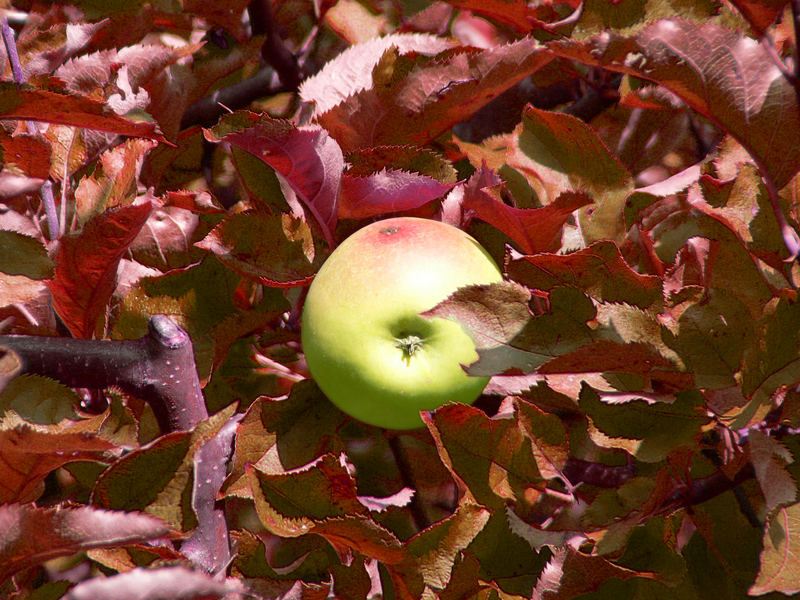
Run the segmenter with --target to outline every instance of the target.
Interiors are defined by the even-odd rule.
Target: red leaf
[[[103,102],[87,97],[64,94],[40,89],[20,88],[14,84],[0,81],[0,118],[49,122],[134,137],[143,137],[162,141],[166,141],[155,123],[135,122],[113,113]]]
[[[98,319],[104,311],[115,286],[117,269],[120,260],[146,221],[151,211],[151,204],[147,202],[142,204],[113,208],[89,220],[82,232],[66,236],[61,240],[56,258],[55,278],[49,283],[55,309],[74,337],[90,338],[94,334]]]
[[[551,61],[552,57],[532,38],[525,38],[512,44],[484,50],[466,48],[443,53],[434,59],[419,56],[402,60],[388,61],[380,82],[351,96],[316,118],[331,134],[346,151],[379,145],[425,145],[455,124],[465,120],[493,99]]]
[[[414,173],[384,169],[379,172],[362,177],[345,174],[342,179],[341,193],[339,207],[339,217],[347,219],[362,219],[392,212],[416,209],[448,192],[454,186],[441,183],[432,178]]]
[[[645,309],[662,299],[662,283],[660,277],[636,273],[625,261],[615,243],[608,241],[599,241],[586,248],[565,255],[551,254],[541,254],[513,258],[507,266],[507,272],[511,278],[532,288],[546,290],[562,285],[572,285],[578,287],[599,300],[606,302],[625,302]]]
[[[492,225],[510,237],[527,254],[557,250],[560,246],[562,229],[565,222],[575,210],[592,202],[590,198],[582,193],[564,192],[550,204],[544,207],[535,209],[520,209],[507,205],[498,197],[500,179],[492,173],[481,169],[472,176],[467,185],[462,205],[462,211],[467,221],[474,216]]]
[[[0,507],[0,530],[3,534],[0,544],[0,581],[4,581],[12,574],[58,556],[67,556],[87,549],[117,546],[169,536],[171,530],[161,519],[148,515],[133,513],[113,512],[86,507],[76,508],[41,508],[30,505],[11,504]]]
[[[535,14],[535,10],[524,0],[447,0],[448,4],[467,10],[512,27],[517,31],[524,34],[528,33],[533,29],[530,18]]]
[[[289,122],[242,111],[222,118],[219,124],[205,133],[207,139],[213,142],[227,142],[252,154],[270,166],[287,181],[322,228],[328,242],[333,247],[333,233],[337,218],[337,199],[344,162],[342,152],[337,143],[318,127],[308,127],[298,128]]]

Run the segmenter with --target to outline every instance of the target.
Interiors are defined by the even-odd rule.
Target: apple
[[[302,318],[302,343],[309,371],[327,397],[344,412],[366,423],[392,429],[410,429],[422,426],[420,411],[432,410],[450,401],[472,403],[482,392],[489,378],[468,376],[462,367],[478,359],[473,341],[457,322],[440,318],[427,319],[420,316],[463,286],[496,282],[502,280],[502,274],[493,260],[474,238],[456,227],[428,219],[401,217],[371,223],[351,235],[332,252],[312,282],[304,306]]]

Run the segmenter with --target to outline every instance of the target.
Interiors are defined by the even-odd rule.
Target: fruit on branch
[[[328,258],[313,281],[306,299],[302,319],[302,342],[310,372],[328,398],[345,412],[366,423],[393,429],[410,429],[423,425],[418,411],[434,409],[449,401],[472,403],[481,393],[488,379],[468,376],[461,367],[477,360],[477,354],[471,339],[458,323],[440,318],[428,319],[419,316],[465,285],[495,283],[503,277],[491,257],[473,238],[458,228],[433,220],[403,217],[383,220],[364,227],[345,240]]]

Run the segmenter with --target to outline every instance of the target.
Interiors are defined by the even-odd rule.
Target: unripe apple
[[[480,394],[489,379],[468,376],[462,367],[476,361],[477,355],[472,340],[458,323],[443,318],[425,319],[421,315],[464,285],[496,283],[503,277],[491,257],[473,238],[458,228],[434,220],[400,217],[375,222],[359,230],[337,247],[323,265],[313,281],[306,299],[302,319],[302,342],[309,370],[326,396],[343,411],[366,423],[393,429],[408,429],[422,426],[419,411],[434,409],[449,401],[472,403]]]

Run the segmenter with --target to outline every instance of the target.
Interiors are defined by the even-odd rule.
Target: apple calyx
[[[404,360],[409,361],[416,352],[421,349],[425,340],[421,337],[415,334],[407,334],[395,340],[395,346],[402,351]]]

